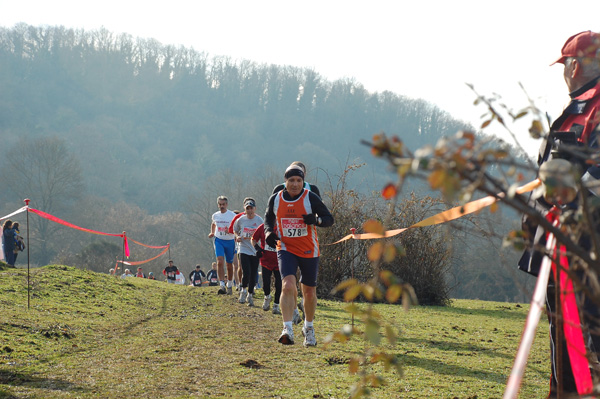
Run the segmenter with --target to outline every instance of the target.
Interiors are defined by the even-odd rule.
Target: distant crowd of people
[[[206,273],[201,269],[201,265],[196,265],[195,269],[190,272],[188,276],[190,282],[189,285],[199,287],[207,285],[208,286],[214,286],[218,285],[218,280],[216,270],[217,265],[214,261],[212,265],[212,270]],[[167,283],[170,283],[184,285],[186,280],[183,274],[174,264],[173,260],[169,260],[167,265],[163,270],[163,274]],[[137,271],[134,275],[127,267],[119,277],[123,279],[131,277],[152,279],[150,280],[157,280],[153,272],[149,272],[148,275],[145,274],[142,267],[138,266]],[[118,276],[117,272],[115,268],[111,268],[108,274]]]

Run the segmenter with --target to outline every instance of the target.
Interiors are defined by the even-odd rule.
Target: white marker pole
[[[536,331],[545,302],[548,281],[551,269],[552,261],[548,256],[545,256],[542,262],[539,273],[524,330],[512,370],[508,380],[503,399],[516,399],[518,394],[527,361],[535,336]],[[556,244],[556,240],[553,234],[549,234],[546,246],[547,253],[552,253]],[[555,221],[554,226],[558,226],[558,221]]]

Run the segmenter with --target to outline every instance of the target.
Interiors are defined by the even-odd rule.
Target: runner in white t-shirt
[[[217,258],[217,270],[220,286],[217,294],[232,294],[233,267],[232,263],[234,258],[235,250],[235,235],[228,232],[229,225],[234,217],[235,213],[227,209],[228,205],[228,198],[220,195],[217,199],[217,203],[219,207],[219,211],[214,213],[212,217],[211,231],[208,236],[210,238],[215,238],[214,243],[215,254]],[[225,282],[225,262],[227,266],[227,274],[229,281]]]
[[[244,203],[245,214],[234,222],[234,231],[236,236],[236,240],[240,245],[240,259],[243,271],[242,283],[239,303],[247,302],[249,306],[254,306],[253,297],[259,263],[259,259],[256,255],[256,251],[251,242],[251,238],[258,227],[263,224],[263,219],[255,213],[256,207],[254,198],[248,198]]]

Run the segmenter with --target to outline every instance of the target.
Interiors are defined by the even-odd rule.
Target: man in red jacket
[[[589,160],[593,154],[598,155],[598,141],[600,118],[600,33],[585,31],[570,37],[563,46],[560,57],[552,65],[559,63],[564,65],[564,78],[570,94],[571,101],[557,120],[552,124],[549,135],[541,146],[538,161],[540,167],[549,166],[548,162],[559,159],[567,160],[571,165],[573,170],[579,170],[582,185],[587,188],[587,196],[600,196],[600,165]],[[577,290],[581,329],[577,323],[580,342],[585,342],[585,350],[589,364],[584,361],[582,370],[588,374],[587,383],[582,382],[581,373],[574,373],[573,369],[574,345],[567,343],[568,339],[561,339],[562,356],[557,356],[557,327],[556,298],[558,294],[555,282],[555,276],[551,273],[548,284],[546,305],[550,326],[552,371],[549,398],[556,397],[559,386],[565,395],[588,393],[592,387],[591,380],[598,382],[600,347],[600,313],[598,308],[584,292]],[[544,254],[539,250],[545,246],[546,236],[544,229],[526,219],[523,225],[533,239],[531,245],[525,252],[519,262],[520,269],[534,275],[538,275]],[[578,208],[580,198],[567,204],[558,204],[550,203],[547,198],[541,197],[536,200],[535,206],[543,215],[548,215],[549,210],[563,211]],[[588,231],[579,238],[578,244],[587,251],[592,251],[591,238],[592,231]],[[581,269],[573,265],[569,256],[570,271],[580,278],[584,276]],[[598,220],[592,225],[598,234]],[[565,296],[563,284],[561,281],[561,297]],[[566,319],[562,328],[568,328],[569,323]],[[588,369],[592,370],[590,378]]]

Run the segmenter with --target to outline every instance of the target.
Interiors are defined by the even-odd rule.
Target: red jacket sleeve
[[[241,212],[237,214],[236,215],[232,220],[229,226],[228,231],[229,234],[234,234],[234,229],[233,231],[235,221],[240,217],[244,215],[245,213],[243,212]]]
[[[265,244],[265,242],[264,223],[263,223],[256,229],[252,237],[252,241],[253,240],[260,243],[261,248],[264,248]]]

